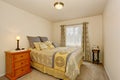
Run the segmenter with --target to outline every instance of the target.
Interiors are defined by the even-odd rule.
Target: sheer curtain
[[[82,40],[82,35],[83,27],[82,29],[83,25],[82,24],[78,25],[73,25],[65,26],[65,30],[66,34],[65,32],[66,39],[65,43],[66,41],[66,46],[72,47],[76,47],[81,46]]]
[[[62,46],[75,47],[82,47],[84,55],[84,60],[89,61],[91,61],[91,56],[90,47],[89,36],[88,33],[89,35],[88,31],[89,33],[88,28],[87,24],[89,23],[84,22],[84,23],[77,25],[66,25],[68,26],[61,25],[61,44]]]

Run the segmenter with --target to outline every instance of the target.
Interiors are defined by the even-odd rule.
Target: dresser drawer
[[[20,68],[16,70],[15,71],[15,76],[19,77],[29,72],[30,71],[30,67],[29,66],[25,66],[25,67]]]
[[[29,54],[27,53],[19,53],[21,54],[16,54],[14,57],[15,62],[16,61],[19,61],[24,59],[28,59],[29,58]]]
[[[24,66],[29,64],[29,60],[25,59],[26,60],[20,60],[22,61],[15,62],[15,69],[17,69]]]
[[[16,70],[15,71],[15,75],[16,77],[20,77],[23,73],[23,68],[21,68]]]
[[[25,66],[27,67],[23,67],[23,74],[30,72],[30,66]]]

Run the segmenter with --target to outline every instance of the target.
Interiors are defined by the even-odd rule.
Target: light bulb
[[[60,10],[61,9],[63,8],[64,4],[61,2],[56,2],[54,5],[55,8]]]
[[[15,38],[18,40],[20,40],[20,37],[18,36]]]

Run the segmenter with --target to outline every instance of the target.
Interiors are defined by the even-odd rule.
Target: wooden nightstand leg
[[[99,62],[99,52],[97,55],[97,65]]]
[[[94,62],[94,51],[93,53],[93,64]]]

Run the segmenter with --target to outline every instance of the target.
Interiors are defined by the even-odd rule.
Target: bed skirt
[[[31,60],[31,66],[36,69],[44,73],[46,73],[60,79],[66,80],[70,80],[65,74],[65,72],[52,68],[41,64],[36,62],[32,62]],[[80,69],[80,67],[83,61],[82,60],[81,58],[79,65],[78,65]]]

